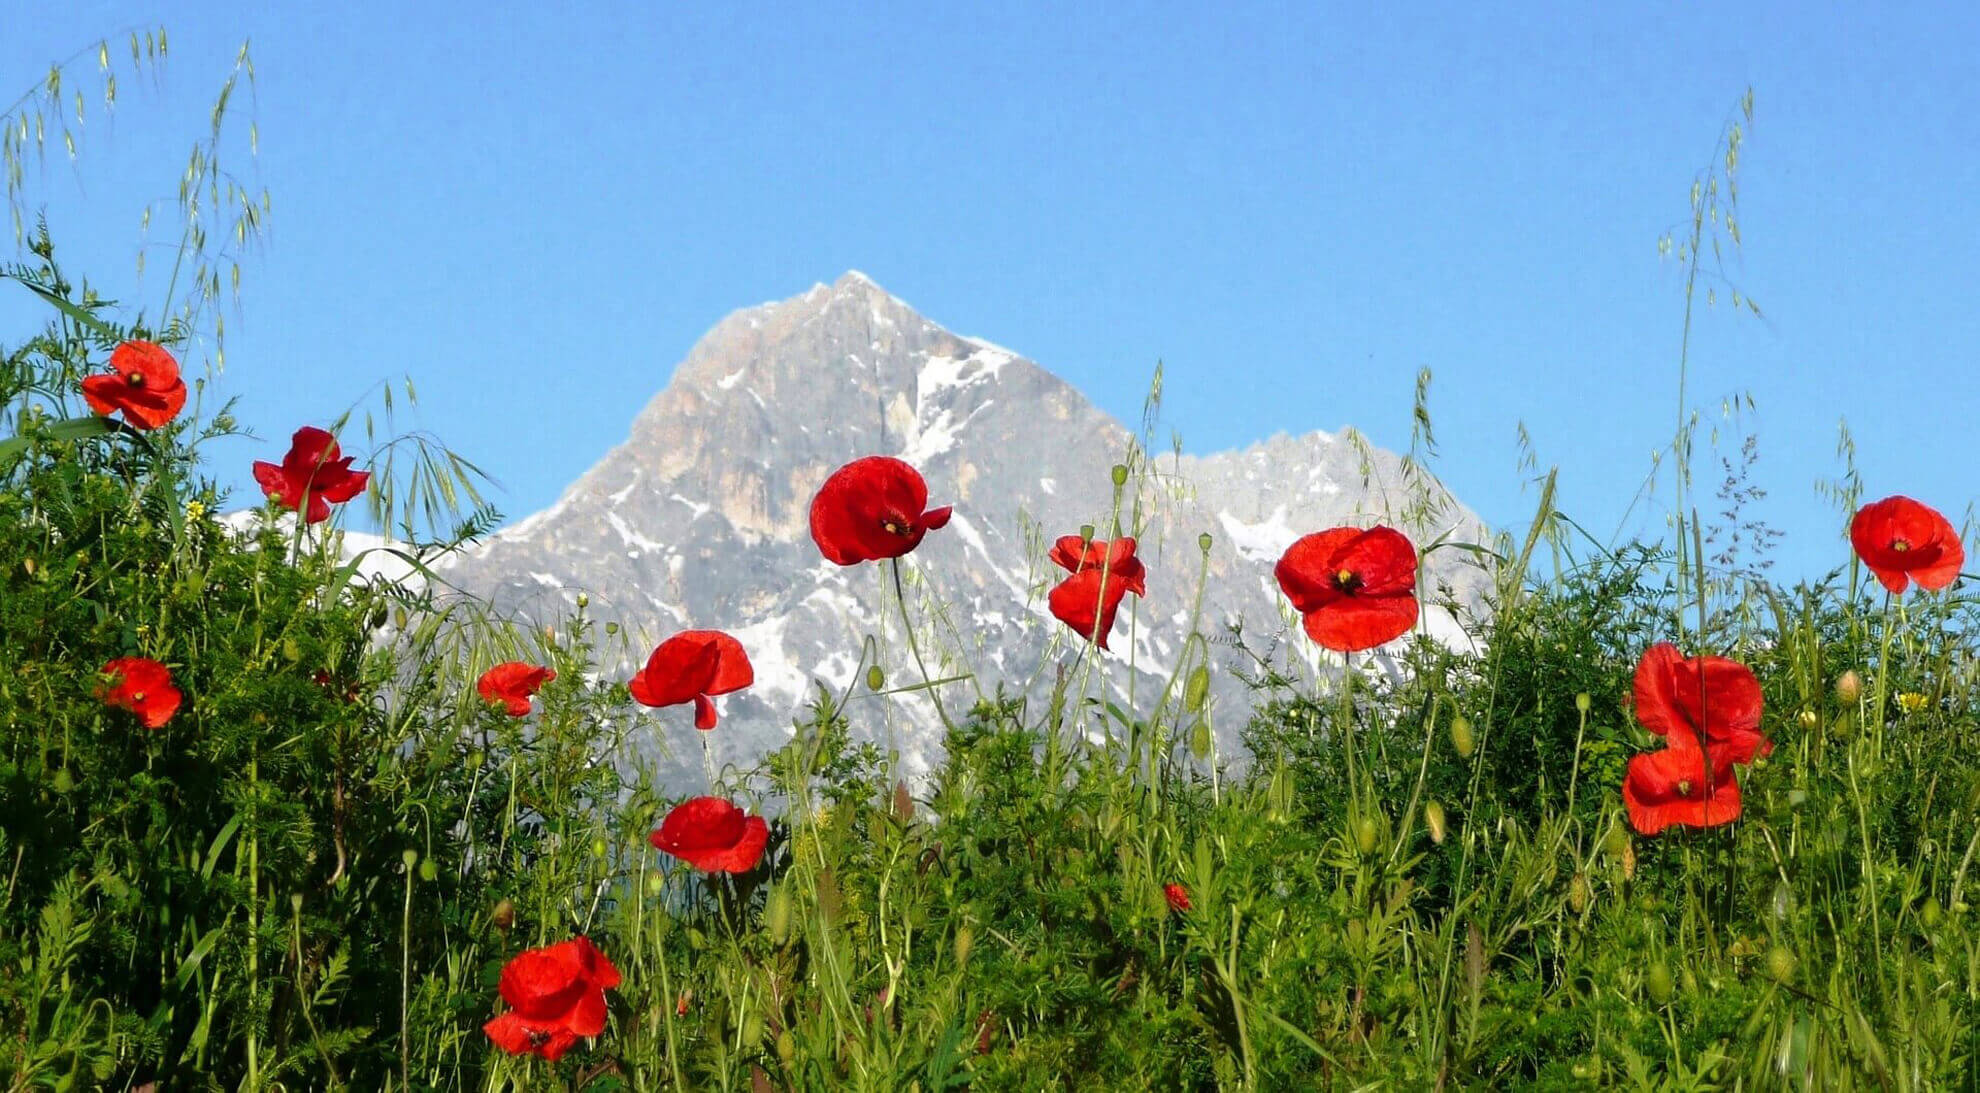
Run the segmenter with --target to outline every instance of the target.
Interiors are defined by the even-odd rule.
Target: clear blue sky
[[[1514,438],[1524,420],[1543,465],[1562,465],[1564,508],[1607,537],[1675,423],[1682,271],[1657,255],[1659,235],[1684,226],[1690,183],[1749,84],[1758,103],[1742,169],[1743,250],[1728,270],[1768,319],[1703,315],[1694,330],[1693,402],[1713,416],[1722,396],[1750,390],[1767,519],[1787,534],[1781,568],[1810,575],[1846,559],[1838,517],[1811,487],[1834,472],[1837,421],[1853,428],[1869,497],[1905,491],[1961,519],[1979,492],[1980,22],[1971,6],[1851,6],[1812,16],[1799,5],[1452,6],[1412,17],[1355,5],[1006,6],[790,6],[743,15],[673,4],[171,4],[0,1],[0,82],[8,102],[56,57],[137,25],[167,25],[174,53],[157,88],[125,86],[114,122],[93,125],[75,170],[57,161],[32,187],[106,293],[155,300],[163,269],[136,284],[131,263],[143,201],[168,198],[236,46],[252,38],[261,154],[250,171],[275,199],[268,248],[248,263],[222,384],[266,443],[214,447],[215,471],[251,492],[247,461],[276,457],[296,424],[324,421],[389,378],[412,375],[421,393],[420,423],[496,474],[512,519],[542,507],[610,447],[696,338],[727,312],[860,269],[940,323],[1031,355],[1123,420],[1134,421],[1156,359],[1167,361],[1166,419],[1193,452],[1238,446],[1270,434],[1355,425],[1385,447],[1407,446],[1413,374],[1430,366],[1443,479],[1493,524],[1523,526],[1535,501]],[[20,301],[2,299],[0,343],[22,334]],[[1659,531],[1668,490],[1638,515],[1630,526]]]

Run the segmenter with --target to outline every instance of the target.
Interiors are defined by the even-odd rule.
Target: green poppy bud
[[[877,665],[870,666],[866,674],[866,684],[871,691],[880,691],[884,686],[885,676],[881,666]]]
[[[512,901],[505,898],[497,902],[491,913],[491,923],[497,930],[505,932],[512,928],[515,920],[516,910]]]
[[[63,768],[56,771],[52,780],[52,787],[55,793],[65,795],[71,792],[74,787],[73,777],[67,769]]]
[[[959,967],[966,965],[973,947],[974,934],[970,924],[964,923],[957,928],[953,941],[953,949],[956,962]]]
[[[788,939],[790,922],[791,902],[787,888],[782,883],[773,887],[766,901],[764,921],[772,941],[781,947]]]
[[[1129,472],[1128,468],[1123,464],[1115,464],[1112,469],[1112,480],[1115,486],[1124,486],[1127,480]]]
[[[1199,665],[1193,669],[1187,679],[1184,694],[1185,707],[1192,712],[1200,712],[1206,700],[1209,683],[1209,673],[1204,666]]]
[[[1675,984],[1670,967],[1664,961],[1658,961],[1651,964],[1645,976],[1645,986],[1652,999],[1660,1005],[1670,1002],[1675,990]]]
[[[776,1052],[781,1062],[788,1067],[794,1064],[796,1057],[796,1048],[795,1039],[787,1027],[779,1033],[776,1042]]]
[[[1095,527],[1091,524],[1083,524],[1078,531],[1083,542],[1092,542],[1095,536]]]
[[[411,871],[416,864],[419,858],[418,852],[413,849],[408,849],[402,852],[402,860],[406,870]]]
[[[432,858],[428,857],[419,863],[418,871],[421,881],[432,882],[436,880],[438,873],[437,866]]]
[[[590,599],[587,593],[581,591],[576,594],[575,599],[576,607],[581,610],[587,608],[590,602]]]
[[[1213,540],[1212,534],[1208,532],[1204,532],[1199,535],[1199,545],[1201,550],[1206,554],[1210,551]]]
[[[1363,855],[1371,855],[1375,853],[1379,844],[1380,832],[1378,824],[1372,816],[1363,815],[1355,820],[1355,836],[1358,848]]]
[[[1937,927],[1942,919],[1942,907],[1936,897],[1928,896],[1922,906],[1920,916],[1921,923],[1928,929]]]
[[[1206,720],[1198,719],[1193,727],[1191,741],[1191,752],[1198,761],[1206,761],[1211,754],[1212,734]]]
[[[1460,757],[1468,758],[1473,754],[1476,744],[1472,724],[1467,717],[1460,715],[1452,719],[1449,730],[1452,744]]]
[[[1767,965],[1769,975],[1778,982],[1786,983],[1791,980],[1797,963],[1794,957],[1784,946],[1775,945],[1768,954]]]
[[[1578,712],[1585,714],[1589,712],[1592,704],[1592,700],[1591,695],[1587,692],[1579,692],[1575,697],[1575,705]]]
[[[1439,801],[1433,799],[1426,803],[1424,812],[1426,823],[1433,843],[1441,845],[1446,837],[1446,816],[1444,808]]]

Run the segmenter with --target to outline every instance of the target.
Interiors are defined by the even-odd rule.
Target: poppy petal
[[[695,711],[695,727],[700,730],[705,731],[711,730],[716,727],[718,719],[717,711],[711,699],[706,694],[694,696],[693,700]]]
[[[1357,652],[1374,648],[1402,636],[1412,629],[1418,617],[1418,603],[1414,596],[1386,597],[1344,597],[1330,607],[1306,613],[1303,620],[1305,630],[1309,637],[1324,648],[1341,652]]]

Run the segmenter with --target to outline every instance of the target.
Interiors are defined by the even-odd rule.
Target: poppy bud
[[[1574,912],[1579,914],[1585,911],[1592,895],[1592,890],[1588,880],[1584,874],[1578,872],[1572,877],[1569,893],[1569,903]]]
[[[407,871],[410,872],[416,864],[419,858],[418,852],[413,849],[408,849],[402,852],[402,860]]]
[[[33,558],[25,558],[22,563],[25,573],[31,578],[35,575],[36,567]]]
[[[789,932],[791,903],[788,891],[784,885],[780,884],[773,887],[766,901],[764,921],[773,942],[781,947],[786,942]]]
[[[1199,718],[1193,727],[1191,741],[1191,752],[1198,761],[1206,761],[1211,753],[1212,737],[1207,721]]]
[[[606,842],[603,838],[594,838],[591,843],[591,849],[594,856],[600,858],[606,858],[608,851],[608,846]]]
[[[1204,666],[1199,665],[1191,671],[1186,683],[1184,697],[1185,707],[1192,712],[1200,712],[1206,699],[1209,682],[1209,674]]]
[[[1441,845],[1446,837],[1446,817],[1444,808],[1439,801],[1433,799],[1426,804],[1424,812],[1426,823],[1433,843]]]
[[[421,880],[429,883],[436,880],[438,873],[437,866],[432,858],[428,857],[419,863],[419,875]]]
[[[1124,486],[1127,480],[1129,472],[1127,467],[1123,464],[1115,464],[1112,468],[1112,480],[1115,486]]]
[[[1460,715],[1452,719],[1450,726],[1450,736],[1454,748],[1461,758],[1469,758],[1475,750],[1475,740],[1471,721]]]
[[[1083,524],[1079,530],[1080,539],[1084,542],[1090,542],[1094,539],[1095,533],[1094,525],[1090,524]]]
[[[879,691],[884,687],[885,677],[882,668],[877,664],[870,667],[866,674],[866,683],[870,690]]]
[[[300,892],[292,894],[290,898],[293,913],[300,914],[304,901],[304,895]]]
[[[506,932],[514,926],[515,916],[515,907],[512,901],[505,898],[497,902],[491,913],[491,924],[498,930]]]
[[[973,947],[973,931],[969,924],[965,923],[957,928],[953,941],[953,952],[958,967],[966,965]]]
[[[1777,981],[1784,983],[1791,981],[1797,962],[1793,956],[1784,946],[1776,945],[1769,952],[1767,960],[1768,974]]]
[[[1805,730],[1811,730],[1817,727],[1819,719],[1814,710],[1805,709],[1799,712],[1797,720],[1801,728]]]
[[[1376,820],[1370,816],[1364,815],[1355,820],[1355,835],[1358,848],[1363,855],[1373,855],[1378,847],[1380,832]]]
[[[619,627],[617,623],[608,621],[604,628],[607,635],[615,635],[619,632]]]
[[[73,778],[67,768],[56,770],[52,783],[52,787],[57,794],[68,794],[74,787]]]
[[[402,630],[406,625],[408,620],[407,612],[402,608],[397,608],[393,614],[394,625]]]
[[[588,607],[590,599],[587,593],[580,591],[575,595],[575,606],[581,610]]]
[[[1659,1004],[1668,1003],[1674,994],[1675,985],[1669,965],[1662,961],[1657,961],[1650,966],[1645,977],[1645,986],[1652,999]]]
[[[1937,927],[1942,919],[1942,908],[1937,898],[1928,896],[1921,909],[1920,921],[1928,929]]]
[[[657,870],[649,873],[646,880],[647,894],[656,896],[662,893],[665,887],[665,876]]]
[[[1592,703],[1592,699],[1590,694],[1586,691],[1577,693],[1574,700],[1577,711],[1583,714],[1589,713]]]
[[[794,1064],[796,1055],[795,1040],[788,1028],[779,1033],[776,1042],[776,1052],[781,1062],[788,1067]]]
[[[1861,676],[1854,669],[1845,671],[1836,681],[1835,686],[1836,697],[1844,704],[1855,704],[1861,696],[1863,684]]]
[[[1208,532],[1204,532],[1199,535],[1199,545],[1201,550],[1206,554],[1210,551],[1213,540],[1212,534]]]

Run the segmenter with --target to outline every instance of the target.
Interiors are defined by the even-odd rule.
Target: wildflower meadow
[[[1354,526],[1308,528],[1268,570],[1287,607],[1282,634],[1217,632],[1199,599],[1164,687],[1124,705],[1102,683],[1117,634],[1153,581],[1134,516],[1152,466],[1138,445],[1120,453],[1109,509],[1053,534],[1038,600],[1065,629],[1049,703],[973,693],[942,676],[903,576],[964,503],[892,455],[852,452],[809,501],[808,536],[825,563],[878,569],[894,636],[846,635],[859,657],[849,681],[818,683],[784,746],[683,796],[621,757],[636,734],[692,755],[755,676],[750,649],[713,616],[670,631],[617,670],[624,633],[590,618],[508,619],[448,587],[439,562],[489,530],[476,465],[423,439],[375,435],[363,412],[302,422],[251,471],[258,495],[223,494],[201,449],[239,426],[191,362],[207,351],[217,272],[162,314],[124,305],[64,268],[49,233],[25,227],[26,260],[0,268],[0,288],[44,307],[46,323],[0,340],[0,1085],[7,1089],[900,1090],[1980,1088],[1980,937],[1967,888],[1980,840],[1980,620],[1954,498],[1909,497],[1904,481],[1851,484],[1835,526],[1784,530],[1837,542],[1830,573],[1789,587],[1708,554],[1684,423],[1672,440],[1669,541],[1597,544],[1542,490],[1531,522],[1486,543],[1451,543],[1381,512]],[[856,727],[893,702],[932,702],[944,729],[942,765],[912,784]],[[1494,576],[1485,610],[1444,603],[1419,572],[1434,551],[1468,554]],[[1214,750],[1210,677],[1232,671],[1256,691],[1240,757]],[[384,548],[417,579],[376,575],[345,555],[340,528],[361,516],[401,532]],[[1431,612],[1458,614],[1469,641],[1437,642],[1423,632]],[[1275,643],[1321,670],[1290,675]]]

